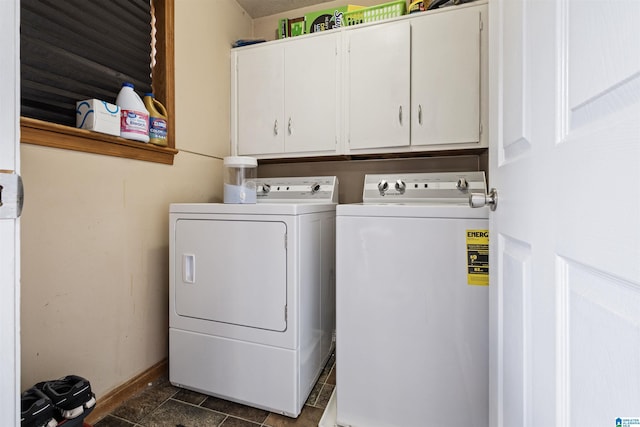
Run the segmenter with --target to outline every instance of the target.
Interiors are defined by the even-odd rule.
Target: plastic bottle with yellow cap
[[[145,106],[149,113],[149,142],[155,145],[162,146],[168,146],[167,135],[168,114],[166,108],[154,97],[153,93],[145,93],[143,101],[144,101]]]

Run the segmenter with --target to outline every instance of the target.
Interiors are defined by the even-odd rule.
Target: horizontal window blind
[[[75,111],[76,101],[94,98],[114,103],[123,82],[133,82],[137,93],[151,92],[151,0],[21,0],[21,115],[27,117],[75,127]]]

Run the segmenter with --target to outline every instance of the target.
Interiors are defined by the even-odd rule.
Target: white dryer
[[[332,351],[335,322],[335,211],[338,194],[336,177],[257,179],[258,204],[171,204],[170,209],[170,255],[169,372],[170,382],[177,386],[294,417],[298,415]]]
[[[468,207],[469,191],[486,193],[484,174],[480,172],[389,175],[366,175],[362,204],[339,205],[337,211],[336,291],[337,295],[336,396],[338,425],[358,427],[487,427],[489,419],[488,264],[488,210]]]

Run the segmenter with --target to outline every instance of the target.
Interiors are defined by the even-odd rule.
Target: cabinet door
[[[330,34],[302,39],[285,45],[285,126],[285,149],[286,153],[325,152],[335,152],[338,139],[339,119],[338,108],[339,90],[338,86],[339,68],[338,34]]]
[[[410,98],[410,25],[408,21],[395,23],[376,25],[347,32],[347,71],[346,75],[347,107],[347,135],[349,150],[409,146],[410,120],[409,102]]]
[[[284,52],[282,46],[262,46],[238,52],[236,67],[237,78],[236,83],[237,133],[238,155],[252,155],[274,153],[282,153],[284,149],[285,124],[284,119]]]
[[[480,130],[481,10],[487,10],[485,6],[454,10],[449,10],[412,20],[412,59],[411,82],[412,122],[411,141],[412,146],[421,146],[437,144],[471,143],[480,141]]]

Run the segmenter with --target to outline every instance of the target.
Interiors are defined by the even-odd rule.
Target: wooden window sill
[[[133,141],[122,138],[100,133],[42,121],[21,116],[21,142],[31,144],[105,155],[165,164],[172,165],[178,150],[168,147],[161,147],[151,144]]]

